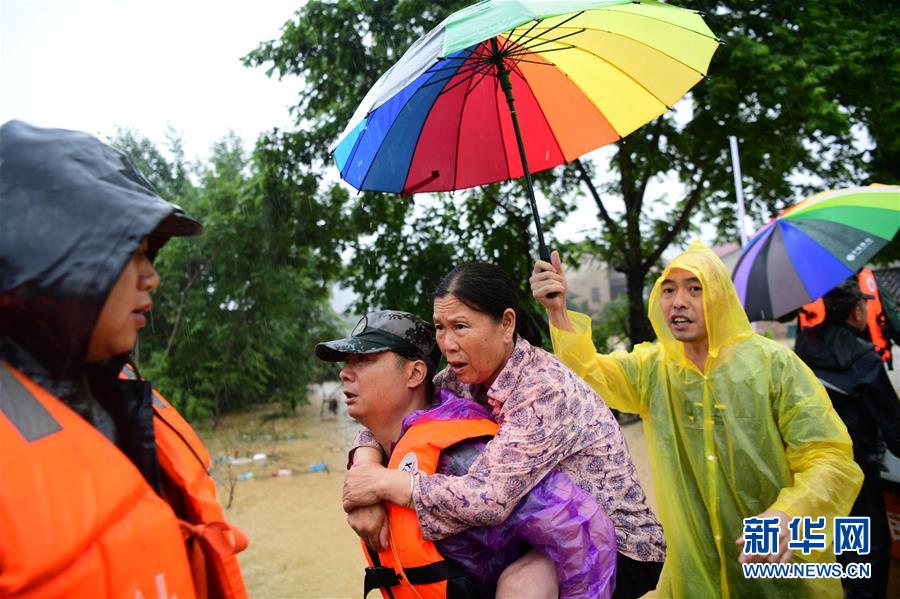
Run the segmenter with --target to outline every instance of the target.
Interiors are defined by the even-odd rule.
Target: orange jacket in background
[[[874,296],[874,299],[867,300],[867,325],[871,341],[884,362],[891,362],[890,343],[884,334],[885,315],[877,285],[874,275],[870,269],[864,267],[858,275],[859,283],[862,292]]]
[[[857,278],[862,292],[875,297],[867,301],[867,329],[871,340],[877,352],[884,362],[891,362],[890,342],[884,337],[884,312],[874,275],[870,269],[864,268],[859,273]],[[819,298],[815,301],[805,305],[801,309],[799,315],[799,326],[801,330],[818,325],[825,320],[825,308],[823,299]]]

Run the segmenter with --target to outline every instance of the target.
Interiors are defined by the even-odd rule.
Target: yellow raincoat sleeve
[[[641,344],[632,352],[617,351],[607,355],[598,354],[592,340],[590,316],[569,310],[569,318],[576,332],[569,332],[550,326],[553,349],[556,356],[595,390],[609,407],[623,412],[647,415],[647,400],[639,391],[639,383],[641,364],[645,356],[654,350],[652,344]]]
[[[783,358],[772,365],[781,368],[781,373],[774,372],[770,382],[773,393],[773,411],[779,431],[785,445],[785,454],[793,483],[783,488],[770,508],[782,511],[791,516],[826,516],[830,521],[833,517],[847,515],[859,492],[863,478],[862,471],[852,458],[852,442],[842,421],[834,410],[825,390],[808,367],[791,352],[785,352]]]

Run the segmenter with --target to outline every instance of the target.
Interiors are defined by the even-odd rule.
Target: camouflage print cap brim
[[[383,343],[377,341],[356,337],[351,337],[317,344],[314,352],[318,358],[327,361],[332,362],[345,361],[348,355],[356,355],[392,351],[392,348],[388,347]]]
[[[409,313],[389,309],[370,313],[363,317],[348,338],[321,343],[316,346],[316,356],[327,361],[338,361],[345,360],[347,355],[373,353],[383,351],[393,351],[409,359],[420,359],[426,362],[431,369],[436,369],[440,359],[440,353],[435,340],[434,329],[432,325]]]

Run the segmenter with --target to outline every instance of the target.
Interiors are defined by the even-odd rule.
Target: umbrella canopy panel
[[[900,230],[900,186],[872,186],[826,192],[812,197],[786,210],[754,236],[744,249],[733,273],[734,284],[751,321],[778,318],[818,298],[864,266]]]
[[[620,138],[663,113],[705,75],[718,41],[697,13],[655,2],[606,1],[556,2],[482,2],[455,13],[411,47],[398,62],[375,83],[332,151],[343,178],[357,189],[405,193],[460,189],[520,177],[523,172],[509,110],[497,77],[499,62],[509,72],[529,168],[534,173],[566,162]]]

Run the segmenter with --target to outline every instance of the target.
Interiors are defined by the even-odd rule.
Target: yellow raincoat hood
[[[668,543],[667,556],[656,593],[662,597],[841,598],[841,582],[833,579],[746,579],[738,559],[741,551],[735,541],[743,533],[743,519],[774,509],[792,516],[826,517],[829,540],[834,517],[848,514],[862,482],[862,472],[853,461],[851,440],[819,381],[789,348],[753,333],[723,262],[697,241],[671,263],[655,285],[649,300],[649,316],[660,341],[637,345],[633,351],[598,355],[592,343],[590,317],[569,311],[573,332],[550,327],[554,350],[559,358],[590,384],[611,408],[642,415],[659,516]],[[703,373],[686,357],[683,344],[675,339],[663,317],[660,299],[661,285],[675,267],[691,272],[701,281],[704,313],[709,341],[709,354]],[[805,555],[795,554],[794,561],[834,562],[832,548]]]
[[[670,357],[684,367],[691,367],[692,363],[685,355],[683,343],[674,338],[664,318],[660,302],[661,286],[673,269],[682,269],[690,272],[700,280],[703,290],[703,307],[709,342],[709,355],[713,358],[717,357],[721,348],[753,335],[749,321],[739,299],[727,269],[720,259],[700,241],[694,241],[687,250],[672,261],[657,280],[650,295],[648,313],[652,325],[660,343]]]

